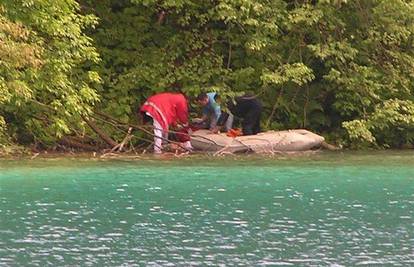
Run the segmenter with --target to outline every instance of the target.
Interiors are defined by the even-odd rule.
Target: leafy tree
[[[84,33],[85,28],[94,26],[97,21],[96,17],[89,15],[79,15],[79,6],[75,1],[67,0],[39,0],[35,1],[23,0],[5,0],[1,2],[0,17],[0,110],[3,120],[3,130],[8,129],[7,135],[21,142],[29,142],[36,141],[47,145],[52,144],[61,136],[83,128],[82,116],[87,116],[91,110],[91,106],[98,100],[98,96],[92,86],[99,82],[99,76],[90,67],[98,61],[98,55],[89,38]]]

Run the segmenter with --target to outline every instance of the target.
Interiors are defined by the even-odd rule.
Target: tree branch
[[[96,134],[109,145],[112,147],[114,147],[118,145],[118,143],[116,142],[110,137],[106,134],[92,121],[84,117],[83,116],[84,121],[90,126],[93,131],[95,131]]]

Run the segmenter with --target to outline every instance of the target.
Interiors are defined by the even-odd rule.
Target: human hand
[[[217,127],[212,127],[214,128],[210,128],[210,131],[215,134],[219,133],[219,128]]]

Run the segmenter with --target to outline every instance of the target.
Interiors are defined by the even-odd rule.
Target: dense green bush
[[[207,90],[215,90],[228,97],[244,92],[255,93],[264,103],[265,109],[262,124],[266,129],[307,128],[344,144],[398,147],[413,142],[414,16],[414,2],[399,0],[323,0],[318,1],[268,0],[225,0],[211,1],[177,0],[85,0],[74,1],[52,0],[7,0],[2,2],[0,20],[0,55],[5,55],[0,62],[0,114],[5,120],[4,128],[9,137],[51,145],[63,135],[88,136],[95,138],[95,133],[85,126],[85,119],[93,110],[108,114],[125,123],[136,122],[136,110],[146,97],[160,91],[180,91],[192,96]],[[111,124],[95,121],[111,138],[120,139],[124,134]]]

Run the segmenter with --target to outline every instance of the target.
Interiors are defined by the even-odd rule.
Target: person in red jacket
[[[184,95],[179,93],[159,93],[148,98],[145,103],[141,106],[140,111],[143,117],[144,123],[152,120],[154,128],[154,153],[161,153],[163,139],[168,139],[168,130],[170,126],[176,126],[180,124],[185,127],[188,123],[188,104]],[[186,141],[183,146],[191,150],[191,145],[190,141]]]

